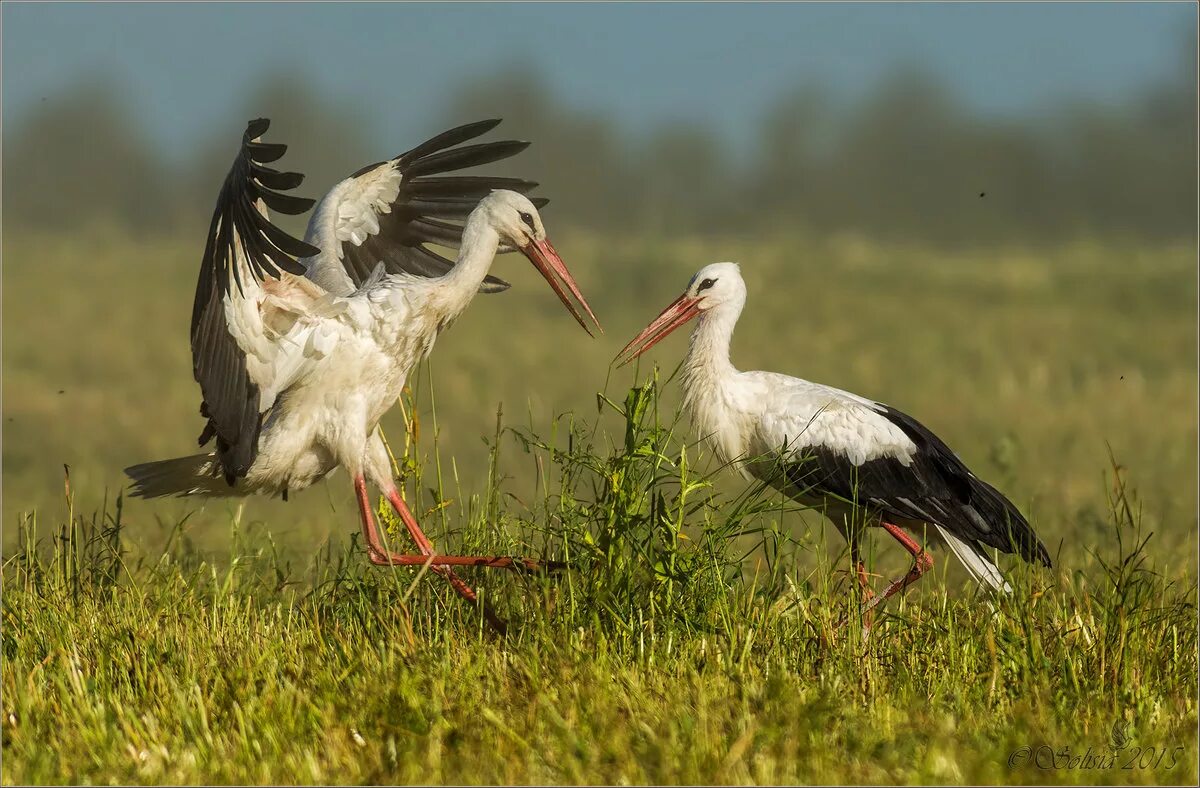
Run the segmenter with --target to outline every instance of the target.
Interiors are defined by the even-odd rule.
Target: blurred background
[[[884,4],[705,5],[429,4],[81,5],[3,4],[3,513],[6,544],[21,516],[62,517],[62,464],[70,464],[78,509],[95,510],[120,490],[128,463],[191,452],[201,425],[186,338],[191,295],[214,199],[249,117],[271,117],[269,139],[290,145],[284,164],[309,175],[299,192],[315,197],[360,166],[394,155],[453,125],[489,116],[506,119],[495,134],[534,141],[525,154],[491,169],[540,181],[548,229],[609,333],[588,341],[524,262],[503,257],[494,270],[515,284],[510,292],[480,299],[443,339],[422,377],[418,412],[438,428],[422,431],[422,452],[438,448],[460,496],[479,490],[496,413],[543,431],[565,411],[595,419],[598,390],[620,399],[634,374],[607,370],[612,355],[708,261],[740,260],[752,293],[733,348],[737,365],[798,374],[891,402],[925,421],[1044,524],[1048,543],[1078,534],[1104,506],[1108,446],[1128,469],[1161,533],[1164,556],[1196,540],[1196,7],[1191,4]],[[289,503],[254,501],[244,512],[300,551],[356,528],[347,481],[340,475]],[[129,503],[128,514],[150,542],[172,516],[189,511],[198,542],[221,545],[236,503]],[[514,443],[501,468],[517,489],[534,475]],[[685,347],[679,338],[651,356],[670,371]]]

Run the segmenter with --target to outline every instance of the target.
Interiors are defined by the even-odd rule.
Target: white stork
[[[915,419],[885,404],[821,384],[776,373],[738,371],[730,362],[729,349],[733,330],[745,303],[746,288],[737,263],[723,262],[705,266],[690,280],[687,289],[617,355],[627,364],[693,318],[698,318],[683,367],[684,404],[702,435],[706,436],[723,462],[735,464],[747,478],[762,479],[804,505],[821,508],[847,540],[855,569],[866,599],[865,619],[884,601],[911,584],[932,567],[932,558],[906,531],[932,526],[931,535],[948,546],[976,580],[1004,593],[1012,590],[984,551],[988,546],[1051,566],[1049,554],[1019,510],[996,489],[976,477],[945,443]],[[913,556],[914,565],[905,576],[889,584],[881,595],[874,596],[858,549],[862,527],[882,526]]]
[[[506,289],[508,284],[487,274],[497,251],[520,250],[539,270],[577,321],[588,329],[570,297],[575,296],[594,323],[594,315],[545,232],[535,201],[523,196],[535,183],[511,178],[439,175],[511,157],[529,144],[515,141],[462,145],[499,124],[494,119],[449,130],[395,158],[363,168],[331,189],[312,213],[304,243],[269,222],[267,208],[287,214],[304,213],[313,201],[281,193],[299,185],[304,176],[265,166],[281,157],[287,146],[258,141],[270,123],[261,118],[247,124],[240,151],[219,195],[201,267],[191,323],[194,376],[202,390],[201,415],[207,419],[199,444],[215,440],[214,451],[127,467],[135,496],[241,496],[255,493],[282,494],[308,487],[341,466],[353,480],[369,557],[377,566],[428,564],[435,551],[397,491],[377,423],[399,396],[411,369],[429,353],[439,333],[464,311],[476,293]],[[421,555],[395,554],[385,548],[371,514],[366,482],[375,484],[393,504]],[[451,572],[450,565],[515,566],[514,559],[438,555],[430,567],[449,578],[460,595],[475,601],[475,593]],[[453,264],[425,246],[430,243],[459,248]]]

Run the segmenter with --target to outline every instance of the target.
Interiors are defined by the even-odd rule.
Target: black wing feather
[[[286,151],[287,146],[282,144],[274,144],[250,142],[244,144],[244,152],[250,159],[261,164],[271,163],[282,157]],[[246,136],[254,134],[254,130],[248,129]],[[260,132],[253,136],[262,136]]]
[[[250,380],[244,353],[230,333],[224,313],[224,299],[234,286],[241,292],[243,271],[236,265],[239,250],[256,280],[279,276],[281,270],[302,276],[306,269],[293,258],[318,254],[320,250],[291,236],[272,224],[256,205],[257,200],[282,213],[297,214],[309,209],[313,201],[279,192],[301,184],[301,173],[281,172],[262,165],[281,158],[287,146],[253,141],[270,127],[267,118],[248,122],[240,151],[222,187],[212,219],[198,281],[191,322],[191,337],[194,375],[202,390],[201,414],[208,420],[200,437],[201,446],[215,437],[220,468],[230,485],[246,474],[255,459],[261,422],[258,387]]]
[[[456,249],[461,242],[463,222],[481,199],[494,189],[507,189],[527,195],[539,184],[525,179],[494,176],[444,176],[443,173],[492,163],[515,155],[530,145],[523,141],[504,141],[461,145],[495,128],[501,120],[491,119],[460,126],[441,133],[393,159],[402,179],[398,195],[392,204],[390,213],[376,217],[381,228],[359,246],[348,240],[341,243],[343,266],[355,286],[361,286],[380,262],[388,273],[405,273],[428,277],[441,276],[454,265],[451,261],[430,249],[429,244]],[[489,274],[479,288],[482,293],[500,292],[511,286],[502,279]],[[381,162],[362,168],[351,177],[359,177],[389,163]],[[532,200],[539,208],[549,202],[543,198]]]
[[[440,177],[432,176],[419,179],[411,185],[411,194],[415,197],[441,197],[445,196],[473,198],[479,200],[495,189],[505,189],[522,193],[526,193],[536,188],[539,184],[535,182],[518,178],[463,176]]]
[[[790,463],[784,470],[790,483],[811,493],[835,497],[857,505],[866,505],[896,517],[937,524],[966,541],[996,548],[1007,553],[1016,552],[1026,560],[1052,565],[1048,551],[1015,505],[993,487],[975,476],[952,450],[930,430],[905,413],[885,406],[882,415],[902,430],[918,447],[908,466],[895,457],[880,457],[856,466],[844,454],[819,446],[805,448],[796,462]]]
[[[460,147],[432,154],[413,161],[402,168],[410,177],[415,177],[452,171],[487,164],[510,157],[526,149],[530,143],[525,141],[501,141]]]
[[[402,164],[418,159],[480,136],[495,128],[501,123],[503,119],[495,118],[462,125],[441,133],[424,142],[398,157]]]

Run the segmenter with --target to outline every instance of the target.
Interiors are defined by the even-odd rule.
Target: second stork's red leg
[[[864,600],[869,602],[875,595],[870,583],[870,576],[861,557],[860,545],[857,536],[849,542],[851,559]]]
[[[856,534],[850,541],[850,555],[860,588],[862,602],[868,603],[862,610],[863,631],[869,630],[873,622],[873,609],[869,603],[874,599],[875,595],[870,583],[870,576],[861,557],[860,544]]]
[[[916,581],[933,566],[933,559],[916,541],[899,527],[883,520],[880,525],[892,535],[913,556],[914,562],[913,566],[905,576],[889,584],[885,591],[871,599],[866,608],[866,612],[871,612],[890,597],[903,590]]]

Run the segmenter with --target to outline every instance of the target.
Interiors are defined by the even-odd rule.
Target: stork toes
[[[540,571],[551,572],[565,570],[570,565],[560,561],[540,561],[530,558],[499,556],[468,556],[428,554],[397,554],[389,552],[380,545],[368,545],[368,552],[371,562],[378,565],[409,566],[421,566],[429,563],[432,569],[447,568],[454,566],[500,568],[516,571]]]
[[[442,566],[454,565],[465,566],[476,566],[516,570],[523,569],[534,571],[557,571],[567,568],[567,563],[552,561],[540,562],[534,559],[524,558],[496,557],[438,556],[434,560],[435,565]],[[427,538],[396,488],[393,487],[386,492],[386,496],[421,552],[423,557],[418,563],[425,563],[425,558],[436,553],[432,544]],[[383,549],[376,543],[376,549]]]
[[[375,566],[420,566],[429,565],[431,571],[447,578],[456,591],[465,598],[473,602],[478,602],[477,594],[463,581],[455,575],[447,564],[436,564],[430,559],[434,557],[395,554],[372,548],[368,548],[368,559]]]
[[[396,567],[428,566],[431,571],[445,578],[459,595],[468,601],[479,606],[485,617],[496,632],[502,635],[507,632],[507,625],[486,603],[480,600],[476,591],[454,573],[451,567],[458,566],[501,568],[517,571],[557,571],[569,567],[565,562],[553,561],[542,562],[527,558],[438,555],[395,488],[386,491],[386,495],[418,548],[420,554],[400,554],[389,551],[383,543],[372,513],[365,479],[361,474],[355,477],[354,484],[369,561],[374,565]]]

